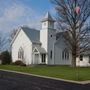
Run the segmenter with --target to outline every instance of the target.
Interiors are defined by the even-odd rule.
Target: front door
[[[43,54],[41,55],[42,59],[42,63],[45,64],[46,60],[46,54]]]
[[[35,54],[34,60],[34,64],[38,64],[39,60],[39,54]]]

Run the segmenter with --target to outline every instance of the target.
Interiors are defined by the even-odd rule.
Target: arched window
[[[21,47],[18,52],[18,59],[19,59],[23,60],[24,58],[24,51],[22,47]]]
[[[50,57],[52,60],[52,49],[50,52]]]
[[[67,49],[65,48],[62,52],[62,59],[65,60],[69,60],[69,53]]]

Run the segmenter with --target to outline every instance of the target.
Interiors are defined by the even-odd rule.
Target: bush
[[[18,60],[12,63],[14,65],[26,66],[27,65],[22,62],[23,61]]]
[[[7,51],[5,51],[0,54],[0,59],[2,62],[2,64],[10,64],[11,62],[11,54]]]

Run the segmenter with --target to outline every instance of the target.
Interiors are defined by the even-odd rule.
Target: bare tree
[[[70,49],[72,53],[72,66],[75,67],[76,65],[76,57],[78,57],[84,52],[85,52],[90,49],[90,21],[89,23],[90,19],[90,0],[50,0],[54,3],[56,11],[57,11],[57,16],[58,28],[64,32],[63,35],[65,39],[66,43]]]
[[[13,29],[10,33],[9,41],[11,42],[15,35],[16,35],[17,31],[17,29]]]
[[[0,54],[5,48],[5,46],[7,42],[6,37],[4,36],[2,32],[0,32]]]

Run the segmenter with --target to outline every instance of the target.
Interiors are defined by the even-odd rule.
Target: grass
[[[74,68],[67,66],[49,66],[41,65],[35,66],[29,67],[31,66],[25,67],[20,66],[8,65],[0,65],[0,69],[10,70],[22,72],[34,74],[39,75],[47,76],[52,77],[65,79],[70,80],[81,81],[90,80],[90,67],[86,67],[80,68],[81,67],[75,68]]]

